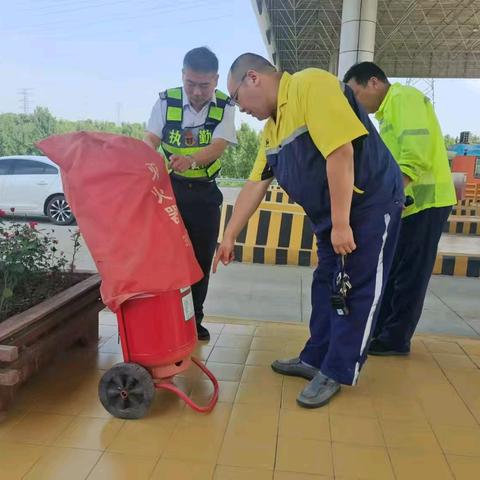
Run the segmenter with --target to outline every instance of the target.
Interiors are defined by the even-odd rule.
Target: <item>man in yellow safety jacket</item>
[[[457,202],[443,137],[433,106],[429,99],[417,89],[397,83],[390,84],[384,72],[373,62],[362,62],[351,67],[344,77],[344,81],[352,88],[358,100],[369,113],[374,113],[380,125],[380,135],[399,165],[403,175],[405,194],[413,199],[413,203],[404,210],[401,229],[396,252],[385,291],[380,312],[369,351],[373,355],[409,355],[411,339],[421,315],[428,284],[434,267],[440,237],[452,207]]]

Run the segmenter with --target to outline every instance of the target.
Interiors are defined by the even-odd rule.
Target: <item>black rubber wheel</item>
[[[69,225],[73,223],[75,219],[69,205],[66,200],[64,195],[59,194],[52,197],[48,202],[46,209],[46,213],[51,222],[57,225]]]
[[[135,363],[121,363],[114,366],[103,375],[99,383],[99,398],[104,407],[109,413],[115,417],[125,419],[137,419],[143,417],[147,412],[154,398],[155,392],[155,387],[151,376],[145,368]]]

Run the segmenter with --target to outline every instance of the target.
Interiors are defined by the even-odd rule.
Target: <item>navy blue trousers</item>
[[[210,182],[180,179],[172,175],[171,177],[173,190],[175,194],[177,205],[192,243],[196,258],[204,274],[203,278],[191,287],[195,314],[197,324],[200,324],[204,317],[203,306],[208,290],[210,271],[218,237],[221,213],[220,208],[224,197],[214,181]]]
[[[341,259],[333,250],[328,230],[317,239],[319,263],[314,273],[311,291],[312,310],[310,322],[310,336],[300,356],[301,360],[320,369],[322,373],[343,384],[354,385],[367,355],[368,345],[377,319],[379,307],[394,255],[399,230],[402,207],[400,202],[392,202],[388,205],[380,206],[366,210],[350,221],[357,249],[345,259],[345,272],[349,275],[352,286],[347,298],[347,304],[351,313],[345,316],[338,315],[331,305],[330,297],[335,291],[335,280],[341,268]]]
[[[422,313],[427,288],[434,266],[439,242],[444,225],[451,211],[451,207],[440,207],[427,209],[402,219],[400,233],[396,252],[384,295],[375,331],[374,336],[387,346],[396,350],[406,352],[410,351],[410,342]]]

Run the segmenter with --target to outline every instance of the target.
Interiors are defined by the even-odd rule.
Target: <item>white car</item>
[[[11,208],[15,208],[15,215],[45,215],[56,225],[68,225],[74,222],[74,217],[64,195],[59,168],[45,156],[19,156],[0,157],[0,208],[9,214]]]

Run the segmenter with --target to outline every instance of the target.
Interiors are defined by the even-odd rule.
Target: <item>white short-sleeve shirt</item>
[[[215,128],[212,135],[212,139],[220,138],[225,140],[231,144],[237,143],[234,119],[235,113],[235,106],[228,104],[225,106],[223,118]],[[182,128],[189,128],[205,124],[210,104],[208,103],[198,112],[191,106],[187,96],[182,87],[183,113]],[[162,132],[165,125],[165,121],[167,108],[167,100],[159,98],[154,105],[148,122],[147,131],[157,136],[162,140]],[[212,103],[217,104],[215,94],[212,97]]]

